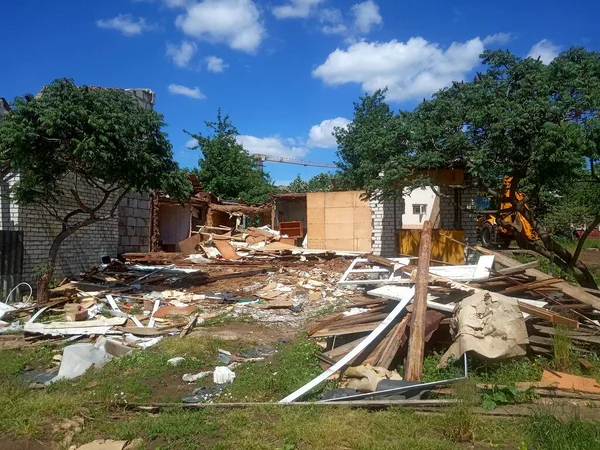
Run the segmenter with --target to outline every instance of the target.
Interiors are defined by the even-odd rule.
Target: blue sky
[[[156,110],[165,116],[176,159],[186,168],[197,164],[198,152],[185,148],[190,139],[182,130],[205,131],[203,120],[213,120],[218,106],[228,113],[241,134],[240,139],[248,151],[329,163],[335,160],[335,143],[330,134],[333,125],[343,126],[352,118],[353,102],[363,93],[388,85],[390,102],[395,109],[412,109],[418,102],[453,80],[469,79],[479,67],[478,54],[485,48],[508,48],[519,56],[540,56],[546,63],[570,45],[599,49],[596,25],[600,3],[543,0],[493,2],[462,0],[395,1],[391,0],[115,0],[93,1],[4,0],[0,8],[3,30],[0,94],[11,102],[14,96],[38,92],[43,85],[58,77],[74,78],[77,84],[129,88],[149,88],[157,93]],[[270,163],[265,166],[275,181],[285,184],[299,174],[305,179],[325,169]]]

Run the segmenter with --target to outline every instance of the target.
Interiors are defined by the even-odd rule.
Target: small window
[[[425,204],[413,204],[413,214],[418,215],[425,215],[427,212],[427,205]]]

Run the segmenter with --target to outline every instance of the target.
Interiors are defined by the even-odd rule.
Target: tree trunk
[[[48,264],[45,268],[38,281],[37,286],[37,304],[45,304],[49,302],[50,286],[54,272],[58,251],[63,241],[72,233],[68,230],[64,230],[57,235],[54,239],[49,252]]]

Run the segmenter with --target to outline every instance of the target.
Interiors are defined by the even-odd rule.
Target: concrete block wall
[[[149,193],[141,193],[133,192],[123,199],[119,208],[118,232],[119,236],[117,251],[118,254],[127,253],[137,253],[150,251],[150,216],[151,212],[150,197]]]
[[[114,217],[82,228],[67,238],[62,244],[58,254],[55,271],[55,277],[75,276],[94,265],[99,264],[104,255],[116,256],[118,239],[118,218]],[[37,273],[43,265],[47,264],[49,251],[54,238],[62,229],[62,223],[50,215],[40,205],[19,205],[19,217],[18,228],[24,232],[23,240],[24,246],[23,280],[31,283],[35,281]],[[75,177],[69,176],[61,184],[65,194],[55,206],[59,214],[63,215],[78,208],[76,201],[69,192],[69,188],[75,183]],[[83,203],[91,207],[98,204],[103,195],[99,190],[90,186],[86,183],[79,181],[76,186]],[[98,215],[106,214],[119,194],[115,193]],[[72,223],[78,220],[85,219],[88,215],[76,215],[69,221]]]
[[[396,237],[397,231],[402,228],[402,216],[404,212],[404,199],[398,199],[395,201],[381,201],[370,199],[370,205],[372,212],[372,252],[377,255],[388,257],[395,257],[398,253]]]

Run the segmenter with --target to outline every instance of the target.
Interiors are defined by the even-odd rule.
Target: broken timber
[[[424,223],[420,241],[419,256],[415,287],[415,296],[413,304],[413,309],[405,371],[404,378],[407,381],[418,381],[422,379],[425,337],[425,316],[427,309],[427,296],[429,277],[429,263],[431,253],[432,237],[432,229],[430,221],[426,220]]]
[[[405,309],[408,304],[414,297],[414,288],[411,288],[406,295],[396,306],[390,313],[383,322],[352,350],[334,365],[307,384],[284,398],[278,403],[287,403],[292,402],[296,399],[305,394],[347,365],[347,363],[357,356],[383,332]]]
[[[580,301],[581,302],[592,306],[596,309],[600,309],[600,298],[595,296],[578,286],[573,285],[563,280],[562,282],[554,283],[553,287],[561,291],[566,295]],[[521,265],[517,261],[502,254],[479,246],[474,249],[485,255],[493,255],[496,262],[508,268],[515,267]],[[534,268],[525,270],[526,275],[535,277],[538,280],[546,280],[554,278]]]

